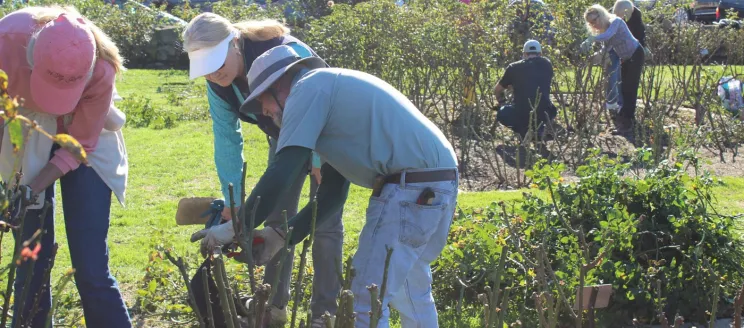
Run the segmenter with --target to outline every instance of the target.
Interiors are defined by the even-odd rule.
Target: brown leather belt
[[[441,170],[407,172],[405,173],[405,183],[424,183],[428,182],[451,181],[457,179],[457,171],[454,169],[445,169]],[[400,184],[402,173],[396,173],[386,176],[380,176],[376,179],[372,195],[375,197],[379,197],[383,186],[386,184]]]

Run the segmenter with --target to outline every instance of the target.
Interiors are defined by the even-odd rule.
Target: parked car
[[[711,23],[716,20],[716,11],[720,0],[697,0],[692,2],[691,7],[692,11],[691,15],[692,20],[707,23]]]
[[[726,12],[733,9],[736,12],[739,19],[744,18],[744,0],[721,0],[716,10],[716,21],[727,17],[724,16]]]

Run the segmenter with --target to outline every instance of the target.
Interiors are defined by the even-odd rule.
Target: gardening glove
[[[581,43],[580,47],[580,51],[583,53],[584,53],[588,52],[591,48],[595,39],[594,36],[591,36]]]
[[[256,264],[260,266],[266,265],[285,245],[285,233],[279,229],[271,227],[267,227],[255,231],[254,238],[263,238],[263,243],[257,244],[255,242],[252,248],[253,252],[253,258]]]
[[[214,226],[210,228],[201,230],[195,233],[191,237],[191,242],[195,242],[201,239],[200,252],[205,258],[210,250],[211,251],[218,247],[232,243],[235,236],[232,220],[218,225]]]

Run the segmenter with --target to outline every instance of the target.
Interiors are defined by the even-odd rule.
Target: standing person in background
[[[645,58],[644,50],[637,39],[632,35],[624,20],[612,15],[603,6],[595,4],[585,11],[584,17],[590,36],[581,45],[582,51],[588,51],[593,42],[603,42],[607,48],[615,51],[621,60],[621,84],[623,103],[619,113],[614,118],[615,129],[612,134],[624,136],[633,142],[633,129],[635,121],[635,115],[638,89]]]
[[[627,26],[631,33],[638,41],[642,47],[646,48],[646,44],[645,40],[646,36],[645,29],[645,25],[643,22],[642,13],[639,8],[635,7],[630,0],[617,0],[613,8],[613,14],[625,21]]]
[[[41,248],[34,265],[27,261],[17,268],[14,297],[13,326],[43,327],[52,303],[49,277],[44,274],[48,269],[55,239],[54,196],[56,179],[60,181],[67,240],[77,288],[80,295],[86,323],[88,327],[131,327],[130,318],[115,279],[110,273],[107,241],[112,191],[123,205],[127,174],[126,152],[120,128],[124,125],[124,115],[113,107],[116,74],[124,70],[123,61],[116,46],[101,30],[71,7],[28,7],[9,14],[0,20],[0,66],[9,76],[8,95],[21,97],[25,101],[20,113],[36,121],[49,134],[66,133],[78,140],[88,155],[89,166],[83,164],[66,149],[62,149],[38,133],[31,133],[24,146],[22,165],[23,174],[20,189],[27,192],[24,198],[30,204],[21,236],[14,237],[27,240],[39,229],[45,232],[40,239]],[[7,131],[4,131],[0,158],[0,168],[4,181],[11,181],[15,159]],[[41,226],[41,208],[45,201],[51,203]],[[40,300],[37,313],[31,314],[35,296]],[[29,269],[33,271],[28,291],[24,291]],[[24,293],[28,295],[24,303],[19,302]]]
[[[645,41],[645,26],[642,19],[642,14],[640,10],[634,6],[632,2],[628,0],[617,0],[613,8],[613,13],[618,17],[625,21],[632,35],[636,38],[643,48],[646,57],[650,56],[650,52],[647,47]],[[607,90],[607,103],[606,107],[614,116],[618,113],[623,103],[622,95],[618,86],[620,79],[620,59],[614,49],[610,49],[608,54],[610,61]]]
[[[239,195],[242,185],[243,139],[240,121],[256,124],[266,135],[270,146],[269,163],[274,158],[280,123],[258,113],[240,110],[240,106],[250,92],[246,75],[257,57],[274,46],[289,45],[302,57],[318,57],[311,48],[289,34],[289,29],[278,22],[271,20],[238,22],[233,24],[223,17],[212,13],[203,13],[192,20],[183,32],[184,48],[188,53],[190,61],[190,79],[205,76],[207,83],[207,93],[214,132],[215,162],[224,197],[228,205],[222,214],[223,220],[231,220],[228,185],[233,183],[235,195]],[[313,250],[313,261],[314,275],[311,308],[315,320],[320,324],[320,316],[327,312],[334,314],[336,310],[336,297],[342,288],[335,270],[337,261],[341,261],[343,240],[342,209],[333,214],[331,220],[317,227]],[[294,251],[280,252],[265,269],[265,283],[273,283],[273,277],[280,276],[278,291],[271,303],[267,324],[280,325],[287,321],[286,307],[290,296],[289,289]],[[271,224],[284,224],[282,211],[286,209],[288,218],[296,215],[302,187],[306,178],[304,174],[296,177],[277,208],[266,221]],[[218,241],[232,235],[218,229],[206,229],[194,234],[192,242],[203,238],[202,249],[211,248]],[[205,314],[207,297],[203,292],[200,269],[192,281],[200,312]],[[216,327],[224,326],[216,286],[210,277],[210,296],[214,309]],[[319,160],[316,154],[312,160],[311,199],[321,181]],[[285,255],[288,259],[281,272],[277,272],[278,265]],[[208,258],[202,266],[210,267]],[[260,108],[260,103],[254,101],[252,105]],[[232,224],[221,225],[232,228]]]

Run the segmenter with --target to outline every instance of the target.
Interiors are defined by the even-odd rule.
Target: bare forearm
[[[44,190],[51,185],[58,179],[64,175],[58,167],[51,163],[47,163],[43,169],[39,173],[32,181],[29,185],[34,195],[39,193]]]

